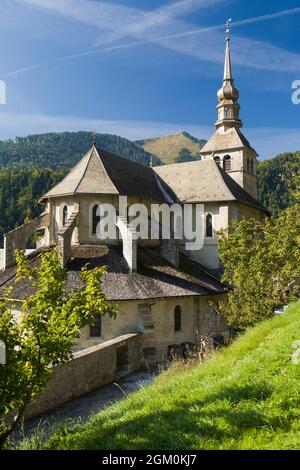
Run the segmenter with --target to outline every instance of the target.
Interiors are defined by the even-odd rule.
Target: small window
[[[220,166],[221,166],[221,160],[219,156],[215,156],[214,159],[216,163]]]
[[[65,226],[67,222],[68,218],[68,206],[65,205],[63,209],[63,226]]]
[[[181,331],[182,327],[181,322],[182,324],[182,311],[180,306],[176,306],[174,312],[174,332]]]
[[[226,171],[230,171],[231,169],[231,157],[228,155],[227,154],[224,158],[224,170]]]
[[[213,236],[213,224],[212,215],[210,214],[208,214],[206,218],[206,237],[208,238],[212,238]]]
[[[255,167],[253,159],[251,159],[251,164],[250,168],[251,170],[251,174],[254,175],[255,173]]]
[[[247,163],[247,173],[251,173],[251,166],[250,159],[248,156],[246,161]]]
[[[97,228],[98,224],[100,221],[100,215],[98,215],[98,210],[99,206],[97,205],[96,204],[93,208],[92,219],[92,234],[96,234],[97,232]]]
[[[90,328],[90,337],[93,338],[97,337],[101,337],[102,331],[102,318],[100,314],[97,314],[94,319],[94,323],[93,324]]]
[[[152,318],[151,305],[149,304],[142,304],[138,306],[139,314],[139,316],[142,322],[144,330],[145,329],[153,329],[154,327]]]

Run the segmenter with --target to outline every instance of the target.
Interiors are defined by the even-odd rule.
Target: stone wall
[[[65,268],[72,255],[72,238],[74,230],[77,225],[77,219],[79,212],[78,208],[72,212],[65,225],[57,235],[58,241],[59,250],[62,258],[62,266]]]
[[[197,344],[200,336],[226,334],[227,330],[226,322],[213,311],[210,305],[209,301],[216,297],[188,297],[133,301],[123,301],[119,303],[119,312],[116,318],[111,318],[107,316],[102,317],[101,338],[90,338],[90,329],[88,326],[82,329],[80,338],[77,348],[83,349],[93,346],[97,343],[104,343],[114,337],[131,333],[143,333],[141,337],[143,350],[151,350],[151,357],[147,357],[147,363],[152,363],[164,361],[167,357],[168,353],[168,349],[170,345],[179,345],[186,342]],[[140,312],[140,305],[147,305],[150,307],[152,322],[151,328],[145,328]],[[174,311],[178,305],[182,312],[181,331],[175,331],[174,326]]]
[[[45,237],[45,244],[49,246],[49,236],[48,231],[50,220],[49,213],[45,212],[35,219],[15,229],[4,235],[4,266],[5,268],[15,264],[15,250],[25,250],[27,243],[32,235],[38,230],[42,228],[46,230]]]
[[[139,369],[142,364],[141,335],[135,334],[127,334],[104,343],[75,353],[73,359],[62,365],[55,368],[53,377],[51,379],[45,392],[41,393],[27,409],[25,417],[29,418],[51,410],[60,405],[70,400],[83,395],[97,388],[113,382],[117,379],[118,372],[118,364],[117,353],[119,348],[124,348],[125,354],[123,372],[131,372]]]
[[[123,255],[126,261],[131,272],[137,271],[137,234],[133,231],[125,218],[120,215],[117,220],[117,226],[119,229],[122,237],[123,247]]]

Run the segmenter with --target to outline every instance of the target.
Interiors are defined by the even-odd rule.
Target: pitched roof
[[[89,151],[67,175],[63,180],[41,198],[40,202],[45,202],[48,198],[62,196],[78,194],[112,194],[144,197],[150,199],[161,201],[166,201],[157,183],[153,169],[136,163],[129,160],[97,148],[93,146]]]
[[[186,203],[197,203],[231,201],[238,201],[258,208],[268,212],[260,203],[241,187],[212,159],[210,160],[196,161],[192,162],[163,166],[154,168],[158,175],[164,182],[164,187],[180,201]]]
[[[244,148],[245,147],[252,151],[257,155],[256,151],[252,148],[249,142],[240,130],[234,127],[233,127],[224,132],[219,131],[221,130],[217,130],[204,146],[201,150],[201,153],[211,152],[215,152],[228,149]]]
[[[85,245],[72,248],[74,259],[67,265],[67,281],[65,286],[69,289],[80,288],[82,284],[80,277],[81,268],[88,263],[90,269],[102,266],[108,266],[108,273],[102,277],[102,288],[106,295],[108,300],[114,301],[135,300],[142,300],[171,297],[202,296],[209,296],[221,294],[229,290],[218,279],[203,270],[200,266],[184,257],[181,261],[179,268],[174,268],[163,259],[156,250],[143,248],[139,249],[139,265],[137,273],[130,273],[125,260],[118,249],[105,246]],[[22,279],[15,285],[10,297],[17,300],[23,300],[34,292],[34,288],[27,279]],[[11,271],[9,278],[0,276],[0,291],[11,285],[14,279],[14,275]],[[41,261],[41,253],[35,256],[31,255],[31,266],[38,267]]]

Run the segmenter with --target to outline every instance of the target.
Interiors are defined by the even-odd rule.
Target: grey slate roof
[[[203,270],[195,263],[185,257],[181,258],[180,268],[174,268],[161,258],[157,250],[139,248],[139,267],[137,273],[130,273],[125,260],[118,249],[105,246],[86,245],[72,248],[74,258],[67,267],[67,289],[79,288],[81,286],[80,273],[81,268],[88,263],[90,268],[108,266],[108,273],[102,278],[102,289],[106,293],[108,300],[114,301],[135,300],[143,300],[159,298],[196,296],[210,296],[224,293],[228,289],[218,279]],[[23,300],[29,295],[33,293],[33,288],[25,278],[14,287],[11,298],[18,300]],[[9,280],[0,271],[0,291],[9,286],[13,282],[14,276],[11,270]],[[37,255],[31,255],[31,266],[39,267],[41,259],[41,253]]]
[[[206,160],[168,165],[154,168],[157,173],[164,183],[163,184],[166,189],[178,199],[176,200],[186,203],[197,203],[238,201],[256,207],[266,212],[268,212],[261,204],[232,179],[230,175],[223,170],[213,159]]]
[[[234,127],[224,132],[219,131],[221,130],[217,130],[208,141],[201,150],[201,154],[210,153],[213,151],[215,153],[218,151],[229,149],[236,149],[245,147],[252,151],[257,155],[256,151],[252,148],[249,142],[240,130]]]
[[[141,165],[116,155],[97,148],[93,146],[89,151],[66,176],[63,180],[41,198],[40,202],[45,202],[48,198],[68,195],[81,194],[111,194],[143,197],[149,199],[165,202],[165,198],[158,185],[152,168]]]

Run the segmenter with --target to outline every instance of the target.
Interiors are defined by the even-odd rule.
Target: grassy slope
[[[145,151],[153,154],[160,158],[161,161],[165,164],[171,164],[176,162],[176,158],[179,156],[181,149],[186,149],[190,151],[191,155],[195,157],[199,157],[200,149],[203,145],[205,141],[199,141],[195,138],[184,132],[174,135],[160,137],[137,142],[138,144],[142,146]]]
[[[249,331],[228,348],[218,353],[203,365],[195,366],[183,371],[171,370],[159,376],[151,386],[147,387],[90,419],[86,424],[76,426],[67,431],[55,433],[45,446],[52,449],[251,449],[300,449],[300,365],[293,365],[291,361],[291,346],[294,340],[300,339],[300,303],[291,306],[285,315],[264,322]]]

